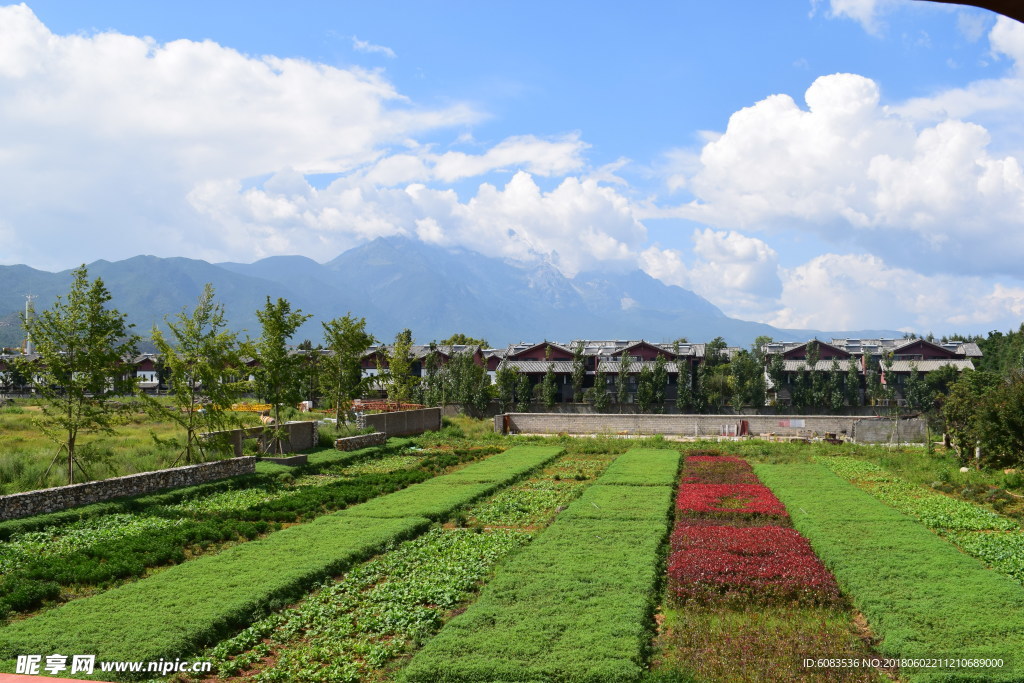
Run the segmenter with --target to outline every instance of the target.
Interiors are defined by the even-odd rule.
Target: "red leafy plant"
[[[765,518],[788,519],[788,513],[783,505],[768,488],[760,484],[682,484],[679,488],[676,501],[676,508],[685,516],[695,516],[707,518],[742,519],[754,516]]]
[[[824,605],[842,605],[840,593],[834,578],[815,555],[809,543],[793,529],[773,526],[764,527],[692,526],[680,523],[673,532],[668,566],[669,594],[678,605],[693,602],[704,604],[738,603]]]
[[[687,484],[697,483],[718,484],[758,484],[759,482],[750,465],[740,458],[733,456],[715,456],[699,455],[688,457],[685,462],[682,477],[682,483]]]

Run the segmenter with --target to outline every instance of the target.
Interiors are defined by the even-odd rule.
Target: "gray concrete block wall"
[[[615,435],[656,434],[690,436],[714,436],[738,433],[740,420],[748,421],[748,434],[754,436],[769,433],[782,436],[823,436],[827,433],[833,433],[865,442],[883,442],[889,440],[892,430],[892,421],[887,419],[833,416],[684,415],[536,413],[513,413],[494,417],[495,432],[557,434],[608,434]],[[924,421],[916,418],[900,421],[901,441],[923,441]],[[863,421],[871,424],[859,427]]]
[[[170,488],[195,485],[225,478],[254,472],[256,459],[252,457],[242,457],[130,475],[110,479],[15,494],[0,496],[0,521],[47,513],[121,497],[140,495]]]
[[[441,427],[442,411],[439,407],[422,409],[362,415],[357,423],[361,427],[372,427],[378,432],[385,433],[388,437],[420,434],[426,431],[438,431]]]

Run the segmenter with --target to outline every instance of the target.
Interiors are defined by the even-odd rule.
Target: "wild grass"
[[[78,443],[76,454],[82,466],[75,483],[156,470],[172,466],[181,454],[182,434],[174,423],[156,418],[141,410],[129,414],[118,424],[114,435],[96,434],[83,435]],[[51,467],[60,445],[44,434],[37,423],[41,415],[38,404],[0,408],[0,495],[68,484],[61,458]],[[252,423],[256,417],[241,413],[243,420]]]

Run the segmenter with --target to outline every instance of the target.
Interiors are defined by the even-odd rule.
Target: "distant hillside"
[[[301,328],[296,339],[321,340],[320,322],[350,312],[367,319],[369,329],[381,340],[390,341],[399,330],[409,327],[418,341],[425,342],[459,332],[486,339],[498,346],[523,340],[590,338],[642,338],[663,342],[682,337],[699,342],[722,336],[733,345],[748,345],[760,334],[787,341],[838,336],[901,336],[897,331],[876,330],[842,331],[785,330],[728,317],[708,301],[686,289],[667,285],[638,270],[626,273],[583,272],[570,280],[547,264],[526,267],[461,249],[446,249],[398,236],[365,243],[324,264],[299,256],[275,256],[251,264],[229,263],[212,264],[194,259],[139,256],[116,262],[98,261],[88,266],[91,277],[101,276],[114,297],[112,304],[127,315],[144,337],[167,316],[193,306],[205,283],[211,281],[234,329],[259,334],[255,312],[268,297],[285,297],[296,307],[315,316]],[[20,265],[0,267],[0,345],[19,345],[23,337],[17,315],[25,307],[25,294],[35,294],[38,311],[48,307],[70,287],[71,272],[49,273]]]

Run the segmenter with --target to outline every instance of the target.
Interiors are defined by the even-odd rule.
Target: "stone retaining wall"
[[[495,431],[499,433],[540,433],[645,435],[658,434],[701,437],[699,436],[739,435],[741,421],[747,421],[749,435],[773,434],[781,436],[823,437],[828,432],[865,443],[889,441],[893,434],[894,421],[887,418],[864,418],[853,416],[818,416],[694,415],[610,414],[530,413],[510,413],[495,417]],[[925,422],[922,418],[900,419],[899,440],[905,442],[923,442],[925,437]]]
[[[421,434],[426,431],[438,431],[441,427],[442,411],[440,407],[361,415],[357,416],[357,424],[360,428],[373,427],[376,432],[384,433],[389,437]]]
[[[145,494],[169,488],[195,485],[234,476],[254,473],[256,460],[252,457],[235,458],[143,473],[92,482],[0,496],[0,521],[47,513],[121,497]]]
[[[350,451],[375,446],[384,445],[388,439],[387,434],[379,432],[340,438],[335,441],[335,449],[342,451]]]

